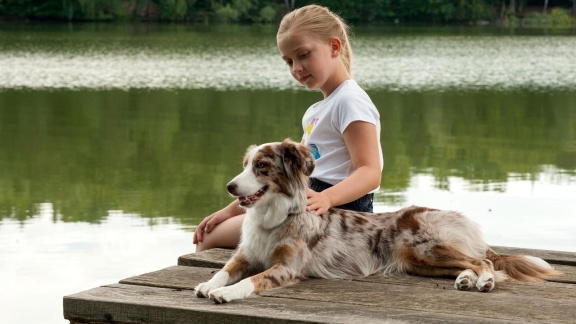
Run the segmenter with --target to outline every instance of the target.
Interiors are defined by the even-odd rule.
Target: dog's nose
[[[237,186],[235,183],[231,182],[227,184],[227,189],[230,194],[234,195],[236,190]]]

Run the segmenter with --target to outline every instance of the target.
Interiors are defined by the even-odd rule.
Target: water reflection
[[[487,190],[486,185],[472,190],[470,182],[458,177],[447,177],[444,184],[450,189],[435,189],[437,180],[430,174],[417,174],[412,177],[410,187],[400,193],[380,193],[384,196],[400,197],[403,205],[419,205],[438,208],[449,208],[463,212],[481,226],[486,240],[490,245],[517,246],[528,248],[571,251],[576,252],[576,219],[571,211],[576,210],[576,202],[573,198],[576,194],[576,177],[565,178],[565,182],[549,182],[550,173],[535,174],[533,179],[510,178],[506,183],[495,183],[490,185],[490,189],[496,187],[497,191]],[[375,211],[390,211],[398,209],[378,196]],[[499,187],[505,184],[505,190]]]
[[[26,220],[0,219],[0,255],[2,259],[0,275],[3,279],[3,292],[0,296],[0,303],[3,307],[3,323],[69,323],[62,318],[62,297],[105,284],[112,284],[124,278],[174,265],[179,256],[193,251],[189,232],[183,231],[180,226],[168,217],[158,217],[153,224],[137,215],[111,211],[97,225],[80,222],[58,222],[57,207],[49,203],[42,203],[37,206],[37,211]],[[35,311],[30,311],[30,304],[34,305]]]
[[[44,201],[52,202],[64,221],[80,221],[97,222],[110,210],[118,209],[140,213],[145,217],[172,215],[183,218],[196,213],[202,215],[228,196],[223,193],[223,185],[238,169],[240,158],[249,144],[300,136],[300,128],[296,121],[303,112],[293,107],[305,107],[295,103],[295,97],[290,93],[262,92],[236,92],[224,93],[216,91],[191,91],[178,94],[170,91],[140,92],[111,91],[107,92],[25,92],[11,91],[0,95],[0,217],[14,217],[22,220],[36,214],[36,203]],[[305,95],[298,100],[306,100]]]
[[[241,157],[249,144],[301,137],[300,118],[307,106],[320,98],[317,93],[284,91],[243,91],[189,90],[176,92],[159,90],[155,91],[13,91],[0,93],[0,218],[27,219],[38,213],[38,202],[52,202],[56,219],[64,221],[82,221],[98,223],[112,210],[122,210],[147,217],[172,216],[181,223],[194,224],[210,212],[230,201],[223,185],[241,169]],[[541,181],[573,188],[576,177],[576,109],[566,108],[576,101],[576,94],[569,92],[537,93],[507,93],[499,91],[462,92],[398,92],[378,91],[370,93],[382,116],[382,141],[385,158],[385,167],[378,201],[393,206],[400,206],[409,201],[404,193],[414,186],[410,181],[419,174],[432,175],[434,188],[450,192],[452,188],[449,179],[456,177],[467,182],[467,191],[507,192],[509,183],[516,180]]]

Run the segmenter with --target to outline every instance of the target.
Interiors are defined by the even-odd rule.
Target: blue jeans
[[[373,212],[373,199],[374,193],[369,193],[358,199],[348,203],[338,206],[334,207],[344,209],[355,211],[364,212]],[[333,186],[333,185],[314,178],[310,178],[310,183],[309,187],[315,191],[320,192]]]

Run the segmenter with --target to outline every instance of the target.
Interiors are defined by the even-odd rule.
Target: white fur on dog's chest
[[[253,220],[246,216],[242,229],[242,241],[241,243],[246,257],[249,261],[261,264],[267,266],[268,268],[271,256],[279,245],[274,230],[266,229],[252,221]]]

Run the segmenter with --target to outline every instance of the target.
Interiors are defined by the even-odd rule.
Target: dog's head
[[[241,207],[251,207],[258,202],[275,195],[282,195],[291,199],[299,194],[305,193],[308,183],[308,177],[312,172],[315,165],[308,148],[304,145],[288,139],[282,142],[263,144],[258,146],[253,145],[248,148],[243,161],[244,171],[227,184],[227,189],[231,195],[238,197]]]

